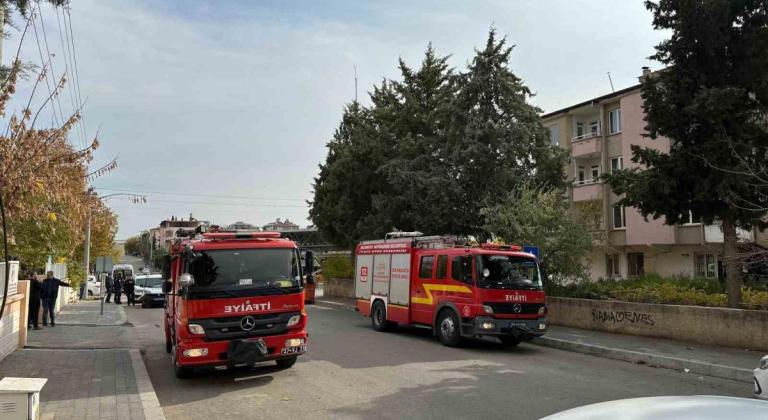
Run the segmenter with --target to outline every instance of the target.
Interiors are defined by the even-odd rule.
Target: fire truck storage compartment
[[[371,293],[371,286],[373,282],[371,277],[373,262],[373,255],[357,255],[355,269],[355,293],[357,298],[366,300],[370,299]]]
[[[405,254],[392,254],[390,268],[391,268],[390,291],[390,303],[404,306],[408,306],[409,302],[410,286],[410,265],[411,257],[409,252]]]
[[[410,284],[411,240],[402,238],[379,241],[367,241],[360,244],[357,249],[355,272],[355,296],[359,299],[369,300],[372,294],[378,296],[386,296],[390,304],[409,306]]]

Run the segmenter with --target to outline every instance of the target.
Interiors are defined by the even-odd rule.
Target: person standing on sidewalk
[[[117,272],[113,282],[113,285],[115,296],[114,304],[121,304],[121,298],[122,290],[124,279],[121,272]]]
[[[127,305],[131,305],[135,306],[135,289],[134,291],[135,283],[133,277],[128,276],[123,287],[127,300]]]
[[[38,322],[41,299],[41,284],[34,272],[30,272],[29,275],[30,284],[29,293],[30,298],[29,303],[29,308],[28,325],[36,330],[40,329]]]
[[[54,277],[53,271],[48,271],[45,279],[43,280],[41,288],[41,296],[43,307],[43,326],[47,326],[48,315],[50,314],[51,323],[51,327],[55,327],[55,305],[58,294],[59,286],[70,287],[69,283],[60,280]]]
[[[114,288],[114,281],[110,274],[107,274],[106,277],[105,281],[106,295],[105,301],[106,303],[110,303]]]

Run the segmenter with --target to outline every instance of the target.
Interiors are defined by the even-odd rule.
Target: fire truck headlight
[[[197,324],[189,324],[188,327],[189,332],[193,334],[201,334],[199,335],[205,334],[204,328],[201,326]]]
[[[538,310],[538,315],[541,316],[546,316],[547,312],[548,311],[546,306],[544,305],[542,305]]]
[[[195,349],[188,349],[183,351],[183,355],[186,357],[200,357],[207,356],[208,354],[208,349],[206,348],[199,348]]]
[[[482,307],[484,312],[488,314],[492,314],[494,313],[492,307],[489,305],[483,305]]]
[[[493,329],[495,326],[495,324],[491,322],[485,322],[481,324],[481,328],[484,329]]]
[[[538,325],[538,329],[541,330],[546,330],[546,324],[544,323],[539,323]]]
[[[290,339],[286,340],[284,348],[285,347],[298,347],[304,345],[305,341],[303,338],[292,338],[294,339]]]
[[[300,322],[301,318],[301,315],[295,315],[291,317],[288,322],[287,325],[289,327],[296,325]]]

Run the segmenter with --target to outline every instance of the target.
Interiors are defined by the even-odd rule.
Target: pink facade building
[[[643,136],[645,124],[640,84],[542,115],[544,124],[549,129],[552,143],[569,150],[571,156],[565,170],[569,181],[568,196],[574,212],[589,215],[594,222],[590,227],[594,234],[594,245],[588,258],[592,279],[618,277],[623,278],[655,273],[665,276],[678,275],[715,278],[722,276],[722,231],[719,226],[703,226],[695,214],[689,214],[686,223],[679,225],[666,225],[662,219],[645,219],[635,208],[622,208],[616,203],[621,199],[600,178],[603,173],[636,166],[631,160],[631,145],[638,145],[669,151],[669,139],[653,140]],[[768,245],[768,233],[742,231],[738,234],[743,241]]]

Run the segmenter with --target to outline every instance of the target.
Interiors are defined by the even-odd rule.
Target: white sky
[[[634,84],[642,66],[660,67],[646,59],[664,35],[651,29],[651,18],[640,1],[577,0],[421,1],[237,1],[73,0],[71,12],[81,95],[85,100],[85,125],[89,138],[98,133],[102,145],[92,166],[97,167],[118,155],[119,169],[93,182],[101,195],[127,190],[147,195],[148,204],[134,204],[122,198],[108,201],[120,219],[119,239],[129,237],[171,215],[210,220],[222,224],[241,220],[259,225],[286,216],[302,225],[308,225],[306,200],[311,198],[311,184],[345,104],[354,98],[353,65],[357,66],[361,101],[367,103],[367,91],[383,78],[396,78],[399,55],[416,68],[430,40],[440,54],[451,55],[450,63],[460,71],[472,57],[474,47],[483,45],[491,24],[515,46],[511,67],[537,95],[532,102],[549,112],[611,91],[606,72],[611,72],[616,90]],[[43,6],[43,19],[56,73],[62,74],[65,62],[54,11]],[[22,45],[22,59],[40,64],[40,57],[32,31]],[[21,36],[14,31],[6,42],[2,62],[9,63]],[[66,92],[61,98],[65,113],[72,108]],[[21,89],[16,99],[24,98],[29,89]]]

